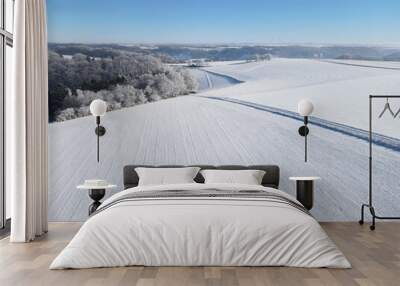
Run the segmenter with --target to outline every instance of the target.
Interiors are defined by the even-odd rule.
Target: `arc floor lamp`
[[[107,106],[106,102],[100,99],[96,99],[91,102],[90,107],[90,111],[92,115],[96,117],[96,122],[97,126],[95,129],[95,133],[97,136],[97,162],[99,162],[99,143],[100,136],[102,136],[106,133],[106,129],[102,126],[100,124],[100,117],[104,116],[107,110]]]

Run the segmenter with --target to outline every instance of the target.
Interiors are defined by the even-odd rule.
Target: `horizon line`
[[[200,42],[196,43],[184,42],[112,42],[114,41],[106,42],[93,42],[57,41],[48,41],[48,44],[67,44],[71,45],[75,44],[98,45],[109,45],[132,46],[197,46],[212,46],[217,47],[230,46],[237,46],[241,47],[246,46],[295,46],[318,47],[358,47],[381,48],[400,48],[400,43],[392,43],[374,44],[346,43],[324,43],[302,42],[282,42],[278,43],[258,42]]]

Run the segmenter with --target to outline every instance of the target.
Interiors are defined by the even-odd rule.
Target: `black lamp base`
[[[100,125],[96,127],[95,130],[95,134],[99,136],[101,136],[105,135],[106,131],[105,127],[104,127]]]
[[[301,126],[298,130],[299,134],[302,136],[307,136],[309,133],[309,128],[306,126],[305,125]]]

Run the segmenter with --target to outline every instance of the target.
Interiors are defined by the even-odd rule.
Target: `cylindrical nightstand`
[[[296,181],[296,197],[299,202],[301,202],[306,209],[311,210],[313,206],[314,196],[313,192],[314,186],[314,181],[320,179],[320,177],[291,177],[288,179],[295,181]]]
[[[97,210],[97,209],[101,204],[100,200],[105,196],[105,191],[110,188],[114,188],[117,186],[115,185],[105,185],[103,186],[85,185],[86,184],[77,186],[78,189],[83,189],[88,190],[89,197],[93,200],[93,203],[90,205],[88,210],[89,216],[94,212]]]

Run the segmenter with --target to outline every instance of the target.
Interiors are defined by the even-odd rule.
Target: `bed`
[[[279,185],[279,167],[272,165],[238,166],[198,166],[203,169],[240,170],[265,170],[261,185],[227,184],[205,184],[204,179],[200,173],[195,177],[195,183],[142,186],[138,186],[139,178],[135,170],[138,167],[157,167],[129,165],[124,168],[124,190],[108,198],[84,224],[72,240],[50,265],[50,269],[109,267],[140,265],[149,266],[273,266],[351,268],[349,262],[307,210],[292,196],[278,189]]]

